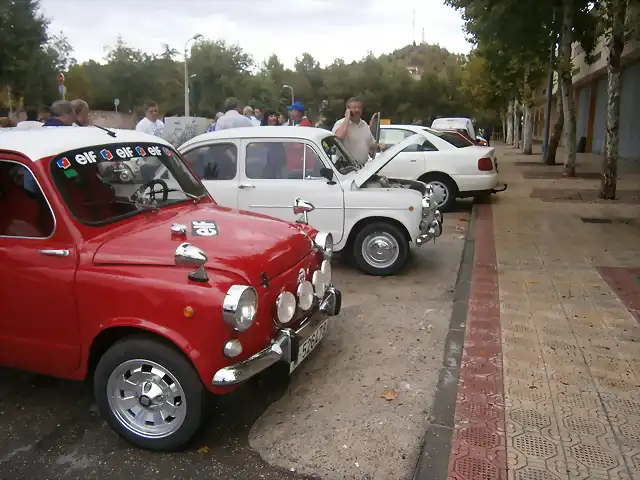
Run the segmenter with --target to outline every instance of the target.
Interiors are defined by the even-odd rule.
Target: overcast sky
[[[390,52],[413,41],[412,28],[413,10],[415,6],[415,40],[420,43],[423,28],[425,42],[440,45],[455,53],[468,53],[471,45],[466,42],[462,27],[463,23],[459,13],[443,4],[442,0],[41,0],[42,9],[51,22],[50,29],[52,33],[63,31],[74,49],[74,57],[80,62],[91,59],[103,61],[104,47],[114,45],[119,34],[131,46],[153,53],[161,53],[163,42],[183,52],[185,41],[198,32],[210,39],[223,39],[230,43],[238,44],[259,63],[275,52],[286,66],[292,67],[296,57],[306,51],[313,55],[323,66],[332,63],[335,58],[341,58],[348,62],[361,59],[370,50],[377,55]]]

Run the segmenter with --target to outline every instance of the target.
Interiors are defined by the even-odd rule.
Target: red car
[[[174,450],[185,444],[202,423],[209,393],[222,394],[278,362],[287,362],[291,373],[326,334],[328,317],[340,313],[341,292],[332,286],[329,258],[334,245],[330,234],[315,231],[302,222],[294,224],[251,213],[219,207],[171,144],[146,134],[124,130],[102,130],[97,128],[46,127],[31,131],[3,131],[0,136],[0,365],[76,380],[92,377],[96,402],[102,415],[116,432],[137,446],[157,450]],[[152,178],[123,184],[102,168],[101,163],[133,160],[147,166]],[[292,208],[305,217],[314,206],[292,198]],[[160,179],[149,170],[166,166]]]

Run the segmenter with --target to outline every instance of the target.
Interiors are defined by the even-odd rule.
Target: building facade
[[[572,75],[576,108],[576,136],[579,143],[582,138],[587,152],[596,153],[604,153],[605,137],[607,117],[607,59],[608,51],[605,38],[601,36],[593,55],[592,64],[587,64],[584,52],[577,43],[573,46]],[[640,160],[640,41],[630,39],[625,46],[622,58],[621,93],[619,144],[619,155],[623,158]],[[546,91],[543,87],[538,93],[534,115],[534,139],[543,141]],[[555,120],[558,84],[556,74],[554,80],[551,122],[552,130]]]

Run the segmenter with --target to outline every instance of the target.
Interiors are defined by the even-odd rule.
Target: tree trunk
[[[534,129],[533,114],[533,97],[529,82],[529,67],[527,66],[525,70],[524,87],[524,96],[523,100],[524,106],[524,128],[522,146],[523,144],[523,154],[528,155],[532,155],[533,127]]]
[[[611,8],[610,16],[612,24],[611,32],[607,42],[609,53],[607,66],[608,82],[607,120],[605,142],[605,155],[603,161],[602,176],[599,197],[605,199],[614,200],[616,195],[618,150],[619,144],[619,135],[621,75],[621,57],[625,42],[625,23],[627,7],[627,0],[612,0],[610,4]]]
[[[513,144],[514,148],[520,148],[521,129],[520,126],[520,105],[518,99],[514,99],[514,142]]]
[[[513,135],[514,129],[513,130],[514,123],[514,118],[513,109],[514,105],[511,100],[508,105],[507,122],[507,127],[505,141],[507,145],[513,144],[514,134]]]
[[[503,140],[506,140],[507,136],[507,119],[504,114],[501,117]]]
[[[573,12],[574,0],[563,0],[563,20],[560,44],[559,80],[561,83],[561,91],[563,98],[563,107],[565,126],[564,130],[565,140],[565,157],[563,175],[571,177],[575,176],[577,150],[576,137],[576,114],[575,102],[572,83],[572,58],[571,60],[572,48]]]
[[[547,151],[543,159],[544,163],[551,165],[556,164],[556,153],[564,128],[564,117],[562,95],[559,87],[557,93],[556,120],[554,124],[553,131],[548,144]]]

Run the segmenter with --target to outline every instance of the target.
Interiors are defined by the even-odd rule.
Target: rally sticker
[[[192,221],[192,235],[199,236],[214,236],[218,235],[217,223],[211,220],[205,221]]]
[[[100,151],[100,154],[104,160],[111,160],[113,159],[113,155],[109,150],[105,149],[104,149]]]
[[[141,156],[146,156],[146,152],[141,146],[137,146],[135,149],[136,153]]]
[[[172,154],[171,150],[165,147],[162,147],[162,150],[166,156],[172,156]]]
[[[65,170],[71,166],[71,164],[67,157],[63,157],[63,158],[58,159],[56,163],[58,167],[64,170]]]

